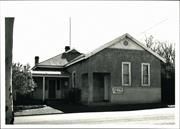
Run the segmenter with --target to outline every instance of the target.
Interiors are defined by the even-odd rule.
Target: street
[[[14,125],[15,124],[56,124],[67,125],[80,124],[84,125],[95,124],[122,124],[126,125],[135,124],[145,124],[166,125],[171,125],[175,123],[175,108],[160,108],[156,109],[152,109],[129,111],[117,111],[105,112],[77,113],[58,114],[48,115],[25,116],[21,116],[15,117]]]

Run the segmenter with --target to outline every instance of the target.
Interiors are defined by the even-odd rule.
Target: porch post
[[[45,99],[45,76],[43,76],[43,102]]]
[[[104,100],[107,100],[107,76],[105,74],[104,79]]]
[[[108,75],[105,75],[104,78],[104,100],[109,100],[109,79]]]
[[[93,74],[94,73],[90,72],[88,74],[88,104],[92,103],[93,101]]]

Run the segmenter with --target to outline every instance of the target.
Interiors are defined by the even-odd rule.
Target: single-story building
[[[65,48],[65,52],[46,60],[42,62],[39,62],[39,57],[35,57],[35,65],[32,69],[32,74],[37,86],[33,94],[33,98],[42,100],[53,99],[64,99],[68,93],[69,89],[76,88],[80,89],[80,101],[85,104],[99,103],[126,104],[153,103],[161,103],[161,63],[166,61],[164,59],[128,34],[127,33],[107,43],[93,51],[87,54],[81,53],[74,49],[70,49],[67,45]]]

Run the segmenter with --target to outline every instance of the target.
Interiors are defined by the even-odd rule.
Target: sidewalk
[[[15,116],[26,116],[41,115],[46,115],[53,114],[57,114],[64,113],[62,111],[58,110],[46,105],[44,105],[38,108],[33,108],[21,110],[15,112]]]
[[[132,105],[134,104],[128,105],[91,105],[91,106],[79,104],[52,104],[50,105],[34,105],[25,107],[27,106],[15,107],[17,108],[15,111],[15,116],[22,116],[45,115],[70,113],[74,113],[91,112],[99,112],[116,111],[124,111],[139,110],[150,109],[154,109],[166,107],[168,106],[157,104],[137,104]]]
[[[144,124],[165,125],[171,125],[175,124],[175,109],[173,108],[160,108],[158,109],[136,110],[132,111],[119,111],[105,112],[79,113],[58,114],[50,115],[43,115],[29,116],[15,117],[14,125],[15,124],[41,124],[40,128],[42,128],[42,124],[45,125],[49,124],[68,125],[66,126],[72,125],[73,127],[77,125],[86,125],[89,127],[92,125],[115,125],[118,127],[122,126],[120,125],[125,125]],[[53,127],[53,125],[50,126]]]

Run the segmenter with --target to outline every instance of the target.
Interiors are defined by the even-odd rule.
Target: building
[[[80,101],[85,104],[99,103],[122,104],[154,103],[161,103],[161,63],[166,61],[161,57],[145,46],[128,34],[127,33],[109,42],[98,48],[90,53],[86,54],[81,53],[74,49],[66,48],[65,52],[42,62],[38,62],[39,58],[35,57],[35,65],[32,70],[33,75],[34,79],[38,86],[33,95],[34,98],[43,100],[52,99],[65,99],[70,89],[75,88],[81,90],[80,97]]]

